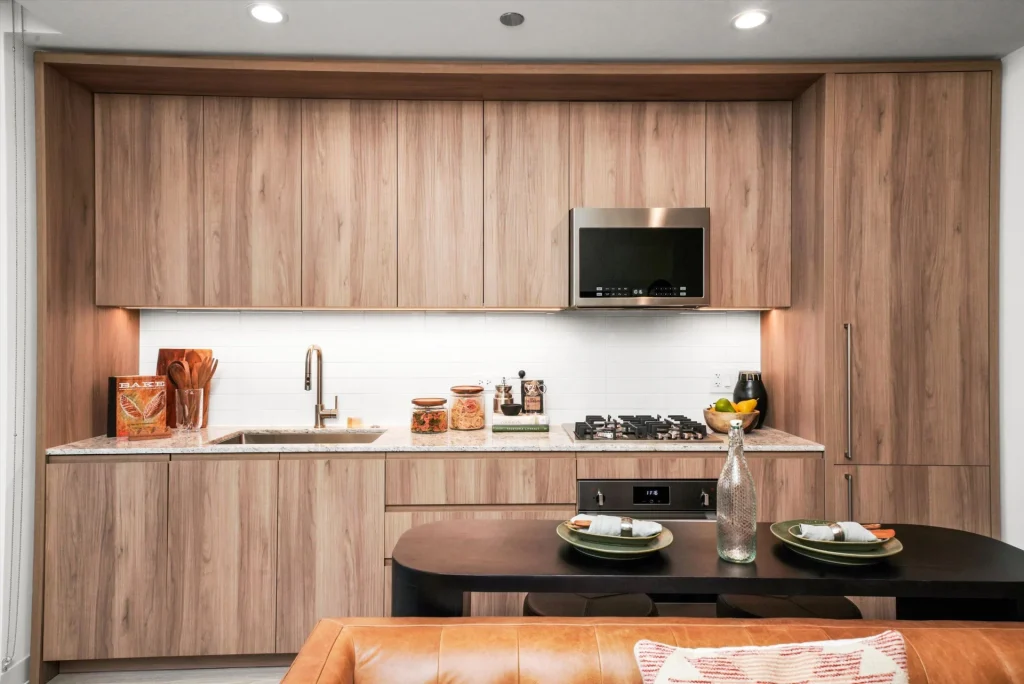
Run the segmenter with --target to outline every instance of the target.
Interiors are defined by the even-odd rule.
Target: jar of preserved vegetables
[[[447,432],[449,421],[445,398],[417,398],[412,400],[412,406],[411,431],[415,433],[440,433]]]

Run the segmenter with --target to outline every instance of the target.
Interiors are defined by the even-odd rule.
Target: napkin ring
[[[629,517],[621,517],[621,528],[620,535],[623,537],[633,537],[633,519]]]
[[[837,523],[832,523],[828,525],[828,526],[833,535],[835,541],[845,541],[845,532],[841,525]]]

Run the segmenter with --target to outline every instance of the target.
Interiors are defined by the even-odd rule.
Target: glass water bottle
[[[756,496],[753,479],[744,456],[742,422],[733,419],[730,423],[728,457],[718,481],[717,496],[717,543],[719,556],[724,560],[737,563],[754,562],[756,555],[756,525],[757,513]]]

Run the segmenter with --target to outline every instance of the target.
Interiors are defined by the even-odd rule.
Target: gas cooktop
[[[636,415],[607,416],[587,415],[584,421],[565,425],[566,429],[574,440],[640,440],[645,441],[668,440],[708,440],[708,431],[703,423],[689,419],[684,414],[666,416]]]

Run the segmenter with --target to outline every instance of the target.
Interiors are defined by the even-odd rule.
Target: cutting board
[[[185,360],[191,365],[196,361],[205,361],[212,358],[213,352],[209,349],[159,349],[156,373],[160,375],[167,375],[170,364],[177,360]],[[170,380],[167,384],[168,389],[167,396],[167,425],[172,428],[177,427],[176,420],[176,386]],[[202,427],[207,427],[208,421],[211,382],[207,382],[204,388],[203,403],[204,401]]]

